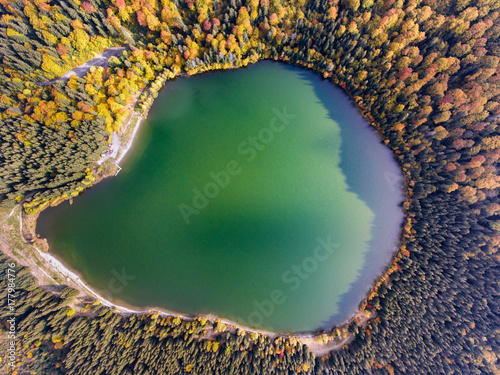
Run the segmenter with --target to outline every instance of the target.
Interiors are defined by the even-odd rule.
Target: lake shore
[[[60,281],[80,291],[81,297],[86,296],[96,299],[104,305],[114,308],[118,314],[125,315],[159,312],[161,316],[177,316],[183,319],[193,319],[197,317],[204,317],[213,322],[219,321],[229,326],[234,330],[241,329],[247,332],[253,332],[266,335],[272,338],[277,337],[292,337],[298,339],[310,347],[312,352],[318,355],[324,355],[333,350],[339,349],[354,339],[351,334],[341,340],[334,339],[323,344],[317,342],[318,335],[313,333],[297,334],[279,334],[267,331],[257,330],[211,315],[192,316],[179,314],[165,309],[150,308],[140,309],[124,304],[116,304],[106,299],[83,281],[81,277],[67,267],[50,253],[42,251],[37,246],[26,244],[35,250],[33,258],[23,262],[22,257],[15,256],[15,252],[10,252],[11,256],[24,265],[32,268],[32,272],[38,280],[40,285],[55,282],[59,284],[49,273],[54,273]],[[127,123],[120,131],[120,140],[125,142],[125,147],[121,147],[113,164],[118,165],[130,151],[143,119],[138,113],[133,112]],[[363,324],[374,317],[358,310],[353,317],[340,326],[345,328],[346,324],[355,320]],[[24,242],[23,230],[32,231],[35,239],[35,223],[23,224],[23,213],[19,212],[19,222],[20,236]],[[33,265],[39,272],[33,272]],[[102,178],[107,177],[103,174]]]

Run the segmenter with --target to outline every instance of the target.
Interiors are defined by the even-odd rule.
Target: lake
[[[139,308],[156,307],[185,314],[213,314],[249,327],[277,332],[302,332],[331,327],[348,319],[357,309],[366,292],[391,261],[397,246],[403,215],[402,176],[392,154],[342,91],[313,72],[267,60],[247,68],[182,78],[169,82],[157,98],[117,176],[105,180],[75,199],[72,205],[65,203],[41,212],[36,231],[48,239],[51,252],[101,294],[115,303]]]

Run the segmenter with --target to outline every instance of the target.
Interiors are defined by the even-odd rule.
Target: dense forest
[[[406,221],[399,253],[388,271],[374,287],[361,308],[375,314],[365,327],[349,324],[353,342],[318,359],[296,339],[227,331],[202,319],[190,321],[151,314],[123,316],[94,303],[76,312],[71,306],[83,303],[70,287],[55,293],[41,289],[27,269],[16,264],[18,351],[17,365],[11,369],[5,356],[10,314],[6,302],[0,313],[3,330],[0,340],[2,373],[35,374],[368,374],[500,374],[500,273],[498,249],[500,242],[499,162],[500,156],[500,0],[459,0],[452,2],[429,0],[92,0],[84,1],[0,0],[0,138],[0,205],[8,208],[21,201],[27,214],[76,195],[93,184],[100,172],[96,163],[108,144],[109,136],[133,110],[145,116],[158,92],[168,80],[180,75],[244,66],[268,58],[310,68],[345,90],[395,154],[406,178]],[[92,68],[88,74],[43,85],[112,46],[126,46],[120,56],[111,58],[107,67]],[[8,272],[14,261],[1,257],[1,300],[7,302]],[[215,329],[219,334],[206,336],[206,331]]]

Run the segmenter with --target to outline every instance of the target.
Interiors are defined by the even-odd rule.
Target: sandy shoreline
[[[0,234],[0,244],[4,253],[20,264],[30,268],[30,273],[37,279],[39,286],[46,290],[54,292],[53,285],[62,286],[68,286],[80,291],[77,305],[72,307],[79,312],[83,304],[92,303],[91,299],[112,309],[118,314],[126,317],[132,314],[158,314],[162,317],[178,317],[184,320],[206,319],[212,323],[220,322],[226,325],[225,331],[236,333],[241,330],[247,333],[255,333],[267,336],[271,339],[281,338],[299,341],[308,346],[310,351],[317,356],[323,356],[334,350],[338,350],[352,342],[354,336],[347,332],[347,325],[339,325],[338,329],[342,332],[342,337],[334,334],[319,334],[314,332],[294,333],[279,333],[246,327],[230,320],[211,314],[199,314],[187,315],[178,313],[162,308],[148,307],[139,308],[118,303],[114,303],[103,296],[89,285],[83,281],[82,277],[65,265],[51,253],[43,251],[30,240],[34,231],[35,220],[22,220],[30,217],[23,213],[19,205],[14,210],[15,215],[19,214],[19,219],[7,218],[8,212],[4,212]],[[368,319],[373,317],[358,311],[349,321],[355,320],[364,325]],[[15,245],[15,240],[22,240],[23,246]],[[212,332],[204,339],[211,339]],[[8,224],[10,230],[5,230]]]
[[[117,166],[121,162],[127,153],[128,153],[132,146],[133,142],[135,139],[141,124],[144,120],[142,117],[135,113],[134,113],[131,118],[130,117],[129,123],[135,118],[137,118],[137,122],[131,135],[125,147],[123,149],[121,146],[118,152],[118,155],[114,162]]]

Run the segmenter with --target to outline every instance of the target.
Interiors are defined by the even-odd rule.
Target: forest
[[[500,374],[500,340],[499,257],[500,233],[499,170],[500,148],[500,0],[458,0],[454,2],[427,0],[66,0],[0,0],[0,139],[0,206],[11,209],[19,201],[28,215],[76,195],[93,185],[101,173],[96,163],[108,144],[109,136],[133,110],[144,117],[162,87],[175,77],[244,66],[267,58],[309,68],[345,90],[395,154],[405,177],[405,224],[398,254],[360,307],[374,315],[364,328],[350,322],[348,328],[355,338],[350,344],[319,358],[292,337],[271,338],[262,334],[228,331],[203,319],[162,318],[155,313],[125,316],[97,303],[86,302],[69,286],[51,292],[40,287],[28,270],[3,255],[0,260],[1,336],[0,372],[16,374],[126,374],[449,374]],[[19,355],[13,368],[6,357],[10,312],[7,305],[8,269],[15,269],[17,277],[16,310]],[[107,67],[93,68],[87,75],[42,85],[114,46],[126,46],[124,53],[110,59]],[[214,329],[218,335],[205,335]]]

